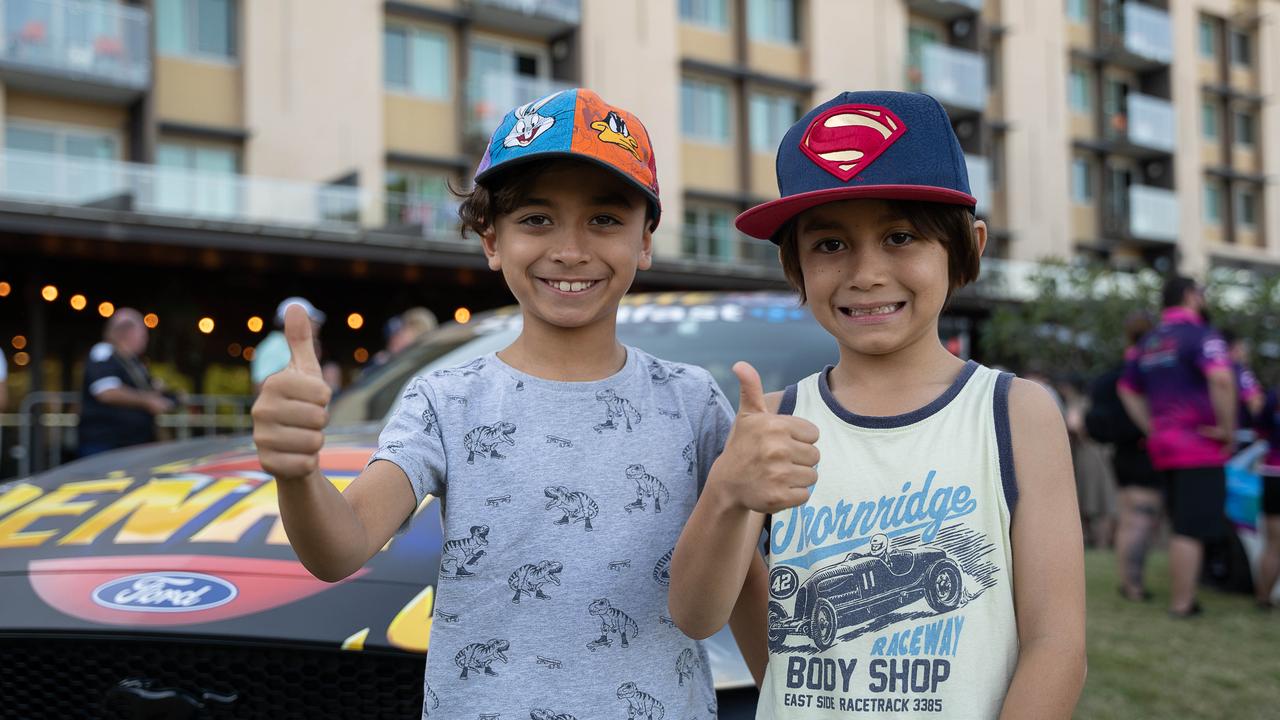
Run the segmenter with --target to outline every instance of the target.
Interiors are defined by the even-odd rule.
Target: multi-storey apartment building
[[[1114,263],[1201,271],[1215,264],[1280,266],[1280,110],[1280,0],[366,0],[4,0],[0,35],[0,338],[22,335],[29,356],[73,357],[98,329],[98,301],[137,305],[158,315],[169,353],[204,362],[257,341],[245,318],[267,316],[280,296],[302,291],[337,319],[324,338],[340,360],[379,346],[378,321],[410,304],[426,304],[447,317],[458,306],[484,307],[508,301],[501,284],[453,227],[451,186],[464,187],[488,132],[506,109],[561,88],[584,84],[642,116],[656,143],[665,214],[655,239],[657,266],[641,278],[648,287],[693,288],[781,286],[772,247],[733,232],[734,214],[776,194],[773,155],[784,130],[808,107],[848,88],[896,88],[926,91],[944,102],[966,155],[979,212],[993,229],[988,257],[1011,262],[1090,255]],[[359,328],[342,326],[350,312],[370,320]],[[207,336],[195,329],[202,316],[217,321]],[[52,302],[42,296],[46,284],[61,289]]]

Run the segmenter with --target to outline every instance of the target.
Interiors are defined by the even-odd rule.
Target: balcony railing
[[[1121,47],[1129,53],[1147,61],[1166,64],[1171,63],[1173,57],[1172,28],[1169,14],[1162,9],[1132,0],[1128,0],[1117,8],[1101,16],[1103,35],[1105,44],[1112,47]]]
[[[909,68],[909,80],[914,89],[931,95],[946,105],[973,110],[981,110],[987,106],[987,80],[986,59],[978,53],[941,44],[929,44],[921,49],[921,64],[919,68]]]
[[[365,199],[359,188],[311,183],[112,161],[10,150],[0,154],[0,199],[68,206],[113,208],[151,214],[197,218],[216,221],[316,227],[358,224]]]
[[[150,87],[150,17],[147,11],[136,7],[115,4],[74,0],[6,0],[3,4],[3,44],[0,48],[0,62],[8,73],[20,72],[116,86],[140,92]]]
[[[1176,140],[1175,131],[1175,113],[1172,103],[1167,100],[1156,97],[1131,93],[1128,98],[1128,140],[1135,145],[1170,152],[1174,150]]]
[[[480,7],[491,7],[531,16],[551,19],[568,24],[576,24],[580,22],[581,13],[580,0],[472,0],[474,5]]]
[[[505,113],[518,106],[546,96],[558,91],[573,88],[570,84],[560,81],[501,73],[492,73],[470,79],[468,86],[469,131],[471,135],[482,137],[487,140]]]
[[[1178,238],[1178,207],[1175,192],[1165,189],[1140,185],[1131,185],[1128,193],[1129,215],[1129,230],[1131,235],[1138,238],[1176,242]]]
[[[1104,125],[1105,137],[1114,140],[1122,140],[1136,147],[1167,153],[1173,152],[1175,145],[1175,113],[1172,103],[1162,98],[1133,93],[1129,93],[1124,102],[1124,110],[1107,114]]]
[[[965,161],[968,172],[971,193],[977,199],[976,212],[983,216],[990,211],[990,206],[992,189],[990,160],[986,157],[974,155],[965,155]]]

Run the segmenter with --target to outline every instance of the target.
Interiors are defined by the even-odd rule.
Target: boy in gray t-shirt
[[[730,422],[725,401],[706,370],[660,360],[629,347],[625,366],[611,377],[589,382],[555,382],[520,372],[493,353],[461,367],[437,371],[411,382],[371,461],[387,460],[405,471],[419,501],[430,495],[442,498],[445,540],[434,607],[457,617],[455,622],[433,623],[428,658],[428,711],[438,700],[440,717],[461,717],[480,712],[524,719],[535,709],[547,709],[547,717],[627,717],[632,706],[641,718],[659,706],[674,718],[714,717],[709,665],[700,645],[675,628],[667,610],[668,567],[674,542],[694,506],[702,482],[725,440]]]
[[[268,379],[253,410],[254,435],[263,468],[276,477],[282,520],[298,558],[317,577],[334,582],[356,571],[385,544],[429,494],[441,499],[444,534],[435,607],[457,620],[432,624],[423,717],[679,719],[715,717],[715,703],[707,657],[699,645],[675,629],[667,610],[668,567],[672,550],[716,455],[724,446],[731,420],[727,402],[706,370],[662,361],[617,342],[617,306],[639,271],[651,264],[652,234],[660,215],[656,169],[647,133],[636,117],[581,88],[555,94],[509,112],[495,132],[460,211],[464,226],[479,235],[490,268],[499,271],[522,307],[523,330],[512,346],[459,367],[439,371],[411,382],[365,471],[341,494],[316,469],[330,391],[321,379],[304,310],[292,306],[285,315],[291,366]],[[759,627],[740,630],[752,650],[764,648]]]

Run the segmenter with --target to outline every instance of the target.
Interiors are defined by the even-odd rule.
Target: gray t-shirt
[[[708,372],[698,367],[663,361],[628,346],[626,366],[612,377],[592,382],[554,382],[521,373],[491,354],[464,365],[415,378],[382,435],[372,460],[392,461],[408,475],[419,503],[429,494],[441,498],[444,538],[426,672],[424,718],[666,717],[670,720],[715,717],[715,704],[708,658],[702,647],[673,626],[667,606],[670,556],[714,459],[724,447],[731,422],[730,406]]]

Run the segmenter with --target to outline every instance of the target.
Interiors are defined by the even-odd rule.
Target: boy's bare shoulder
[[[1052,421],[1054,425],[1063,426],[1062,411],[1057,402],[1047,389],[1038,383],[1030,380],[1015,377],[1011,384],[1009,394],[1009,408],[1010,422],[1013,427],[1018,427],[1028,422],[1048,423]]]
[[[784,391],[778,391],[774,392],[766,393],[764,397],[766,406],[769,412],[773,413],[777,413],[780,407],[784,395]]]

